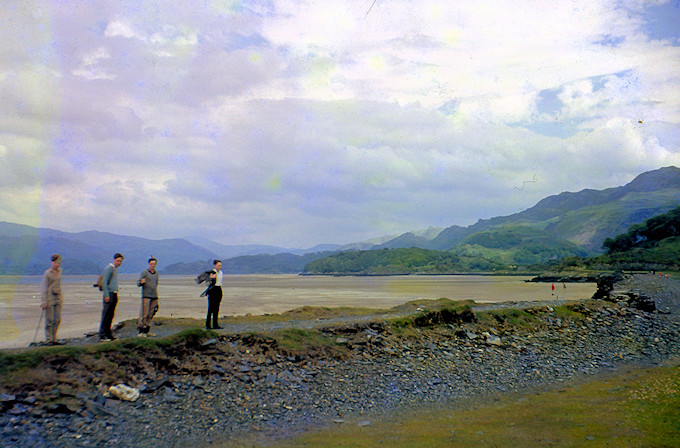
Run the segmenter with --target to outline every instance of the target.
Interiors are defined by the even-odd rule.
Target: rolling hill
[[[507,225],[522,225],[544,230],[553,237],[570,242],[586,250],[599,253],[604,239],[625,232],[630,225],[639,223],[651,217],[665,212],[680,204],[680,168],[670,166],[641,174],[632,181],[624,186],[600,190],[587,189],[576,193],[566,192],[545,198],[529,209],[516,214],[479,221],[475,224],[468,227],[452,226],[444,230],[436,237],[430,241],[426,248],[440,250],[449,250],[455,248],[467,237],[478,232],[500,230]]]
[[[632,181],[624,186],[600,190],[586,189],[579,192],[565,192],[545,198],[529,209],[516,214],[483,220],[467,227],[453,225],[443,230],[433,238],[427,239],[408,232],[373,248],[400,248],[415,247],[434,250],[447,251],[466,256],[479,256],[505,264],[525,264],[540,263],[569,256],[586,256],[601,253],[603,240],[624,232],[630,226],[667,211],[680,204],[680,168],[670,166],[641,174]]]
[[[120,269],[120,273],[134,273],[141,272],[147,264],[148,257],[155,256],[159,261],[159,269],[169,264],[190,260],[204,260],[218,257],[214,253],[181,239],[152,240],[143,238],[93,231],[71,233],[48,229],[40,229],[28,226],[1,222],[0,227],[0,275],[19,274],[32,275],[41,274],[49,265],[49,256],[54,253],[60,253],[64,260],[62,265],[65,274],[98,274],[112,259],[113,254],[120,252],[126,257]]]

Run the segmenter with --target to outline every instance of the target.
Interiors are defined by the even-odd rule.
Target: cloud
[[[118,20],[113,21],[109,22],[104,33],[105,37],[117,37],[119,36],[127,38],[138,38],[137,34],[133,30],[131,26],[127,23],[122,22]]]
[[[108,73],[107,70],[99,65],[103,60],[110,59],[111,56],[106,48],[101,47],[92,52],[87,54],[82,57],[80,65],[72,72],[75,76],[80,76],[88,80],[107,79],[115,79],[114,75]]]
[[[154,237],[175,237],[198,233],[232,244],[257,243],[304,247],[327,242],[344,243],[428,227],[471,224],[478,219],[522,211],[552,193],[622,185],[643,171],[680,163],[680,45],[664,17],[674,15],[671,2],[606,1],[573,2],[376,2],[374,6],[362,1],[193,2],[178,0],[166,3],[102,2],[2,6],[0,36],[5,44],[0,50],[0,176],[0,219],[34,223],[42,215],[44,226],[74,231],[92,229]]]

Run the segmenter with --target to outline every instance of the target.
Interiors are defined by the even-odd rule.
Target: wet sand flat
[[[556,284],[553,296],[550,284],[524,282],[530,277],[464,275],[442,276],[329,277],[325,276],[270,275],[224,275],[224,294],[220,315],[268,314],[278,313],[304,306],[389,308],[415,299],[436,299],[444,297],[454,300],[472,299],[479,303],[545,300],[580,300],[590,298],[596,290],[595,284]],[[0,348],[23,347],[33,341],[37,331],[37,341],[44,340],[44,322],[37,328],[41,313],[39,296],[41,276],[23,277],[0,276]],[[63,276],[64,303],[59,338],[80,337],[86,333],[98,330],[102,305],[101,292],[92,286],[97,276]],[[205,286],[195,284],[193,276],[161,276],[159,285],[160,305],[159,316],[204,319],[206,311],[206,299],[199,296]],[[139,312],[140,290],[136,285],[137,275],[120,275],[121,289],[114,322],[137,318]]]

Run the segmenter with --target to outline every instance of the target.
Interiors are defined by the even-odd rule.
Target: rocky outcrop
[[[597,286],[597,290],[593,296],[593,299],[597,300],[608,299],[611,292],[614,289],[614,285],[624,279],[624,277],[621,273],[617,273],[607,274],[602,274],[596,277],[595,280]]]
[[[598,275],[593,275],[553,274],[541,274],[530,279],[528,282],[556,283],[597,283]]]

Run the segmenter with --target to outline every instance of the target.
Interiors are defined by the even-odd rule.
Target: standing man
[[[156,336],[150,330],[152,320],[158,310],[158,296],[157,292],[158,280],[158,273],[156,270],[157,260],[152,257],[148,261],[148,269],[142,272],[138,280],[137,285],[142,287],[141,294],[142,295],[141,302],[140,313],[138,321],[138,337],[151,337]]]
[[[208,308],[206,320],[206,329],[219,329],[223,328],[218,325],[218,315],[223,293],[222,288],[223,272],[221,271],[222,263],[220,260],[214,260],[214,267],[212,273],[210,274],[211,284],[208,291]],[[212,328],[211,325],[211,318],[212,320]]]
[[[62,269],[60,268],[61,262],[61,256],[57,254],[51,256],[51,267],[44,272],[41,291],[41,307],[45,313],[45,337],[48,345],[61,345],[57,338],[57,333],[61,319],[62,297],[61,285]]]
[[[118,274],[117,270],[122,263],[124,258],[122,254],[116,253],[113,257],[113,262],[108,265],[104,271],[102,280],[103,302],[103,306],[99,333],[100,341],[111,341],[117,339],[113,336],[111,328],[115,313],[115,309],[118,302],[118,293],[119,289],[118,282]]]

